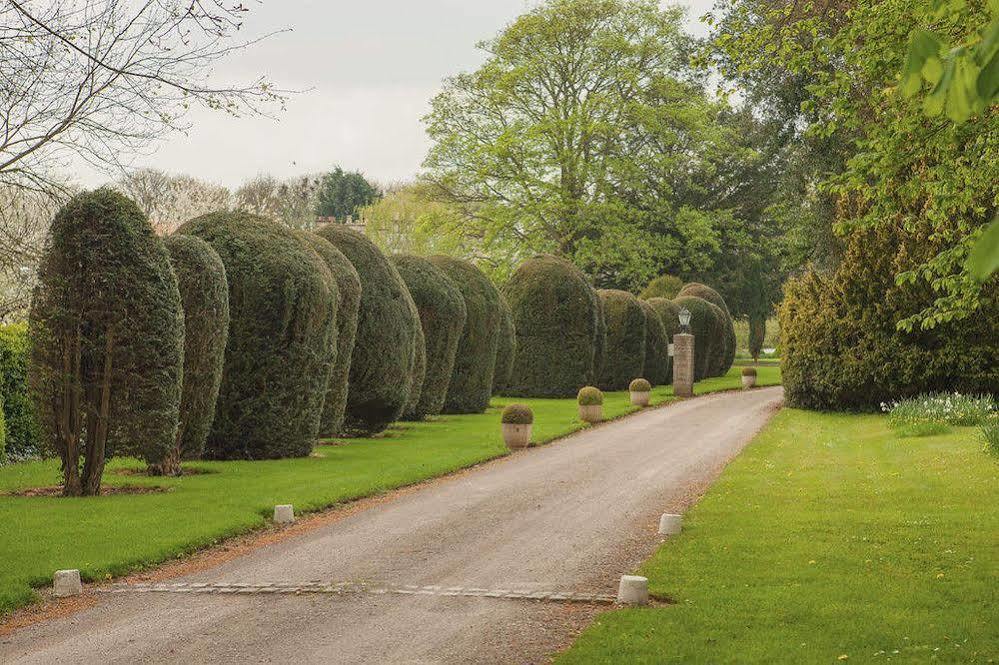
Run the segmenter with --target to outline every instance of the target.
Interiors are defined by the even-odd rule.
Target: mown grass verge
[[[506,454],[500,432],[500,409],[512,401],[528,403],[535,412],[534,442],[543,443],[581,429],[574,399],[522,399],[496,398],[486,414],[443,417],[420,423],[399,423],[381,437],[347,440],[337,445],[320,445],[310,458],[252,462],[196,462],[189,466],[204,473],[176,478],[154,478],[143,475],[122,475],[122,470],[141,470],[140,462],[130,459],[112,459],[105,475],[106,486],[137,485],[166,487],[167,492],[82,498],[8,496],[11,492],[57,484],[60,480],[59,465],[54,459],[0,467],[0,617],[36,598],[33,588],[49,585],[54,569],[78,568],[87,581],[123,575],[187,554],[233,536],[266,526],[275,503],[292,503],[298,513],[319,510],[442,475]],[[605,417],[614,418],[633,412],[626,391],[605,395]],[[741,379],[736,369],[726,376],[697,383],[698,394],[737,388]],[[661,404],[675,399],[669,386],[654,390],[652,403]],[[779,383],[779,369],[769,369],[758,377],[763,385]]]
[[[668,606],[613,611],[603,614],[556,663],[680,663],[995,662],[999,657],[999,633],[996,629],[996,573],[999,568],[999,461],[983,453],[973,428],[955,428],[947,434],[919,439],[895,437],[883,416],[825,414],[784,409],[721,477],[685,518],[684,533],[666,542],[638,573],[649,577],[651,593],[676,603]]]

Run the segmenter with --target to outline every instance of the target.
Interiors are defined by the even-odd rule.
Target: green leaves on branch
[[[986,229],[981,237],[977,240],[970,253],[965,267],[974,278],[982,282],[999,269],[999,216]]]
[[[901,91],[908,97],[916,96],[925,80],[931,87],[931,91],[924,101],[924,112],[932,118],[944,113],[956,123],[963,123],[973,115],[982,112],[995,101],[999,90],[999,18],[994,18],[969,44],[956,46],[948,51],[945,42],[938,36],[923,28],[915,29],[911,36],[901,82]]]

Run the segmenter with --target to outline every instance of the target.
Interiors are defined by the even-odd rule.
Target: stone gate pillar
[[[673,382],[674,394],[679,397],[692,397],[694,380],[694,349],[695,339],[693,335],[684,333],[674,335]]]

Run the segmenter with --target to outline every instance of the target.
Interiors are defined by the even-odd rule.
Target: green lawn
[[[265,526],[275,503],[294,503],[297,512],[314,511],[437,476],[506,454],[500,434],[498,409],[513,399],[496,399],[487,414],[445,417],[429,422],[400,424],[379,438],[350,440],[346,445],[318,447],[314,457],[264,462],[200,462],[191,466],[211,473],[168,479],[120,475],[120,470],[141,468],[135,460],[112,460],[104,479],[107,485],[136,484],[165,486],[170,490],[162,494],[122,495],[78,499],[0,496],[0,616],[34,599],[33,587],[49,585],[53,570],[78,567],[87,580],[120,575],[185,554],[234,535]],[[545,442],[582,428],[573,399],[524,399],[535,411],[534,441]],[[56,485],[60,480],[58,464],[52,460],[0,467],[0,495],[27,488]],[[695,392],[702,393],[737,388],[740,380],[737,368],[726,376],[699,382]],[[626,392],[606,394],[605,417],[614,418],[633,411]],[[779,384],[779,368],[760,370],[760,384]],[[675,399],[670,387],[660,387],[652,393],[656,405]]]
[[[683,534],[668,541],[641,569],[656,597],[673,599],[675,605],[611,611],[602,615],[556,663],[679,663],[994,662],[999,659],[999,610],[996,592],[999,569],[999,461],[985,454],[970,427],[927,438],[895,438],[881,416],[836,415],[783,410],[687,515]]]

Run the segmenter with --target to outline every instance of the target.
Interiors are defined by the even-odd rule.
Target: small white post
[[[674,514],[663,514],[661,517],[659,527],[659,534],[664,535],[674,535],[681,532],[682,524],[682,515]]]
[[[295,521],[293,506],[294,505],[286,504],[284,505],[276,505],[274,508],[274,522],[280,524],[287,524]]]
[[[54,595],[57,597],[63,597],[76,596],[82,594],[82,584],[79,570],[75,569],[59,570],[54,572],[53,585]]]
[[[633,605],[647,605],[649,600],[648,585],[648,579],[640,576],[623,575],[620,580],[619,588],[617,598],[618,604]]]

